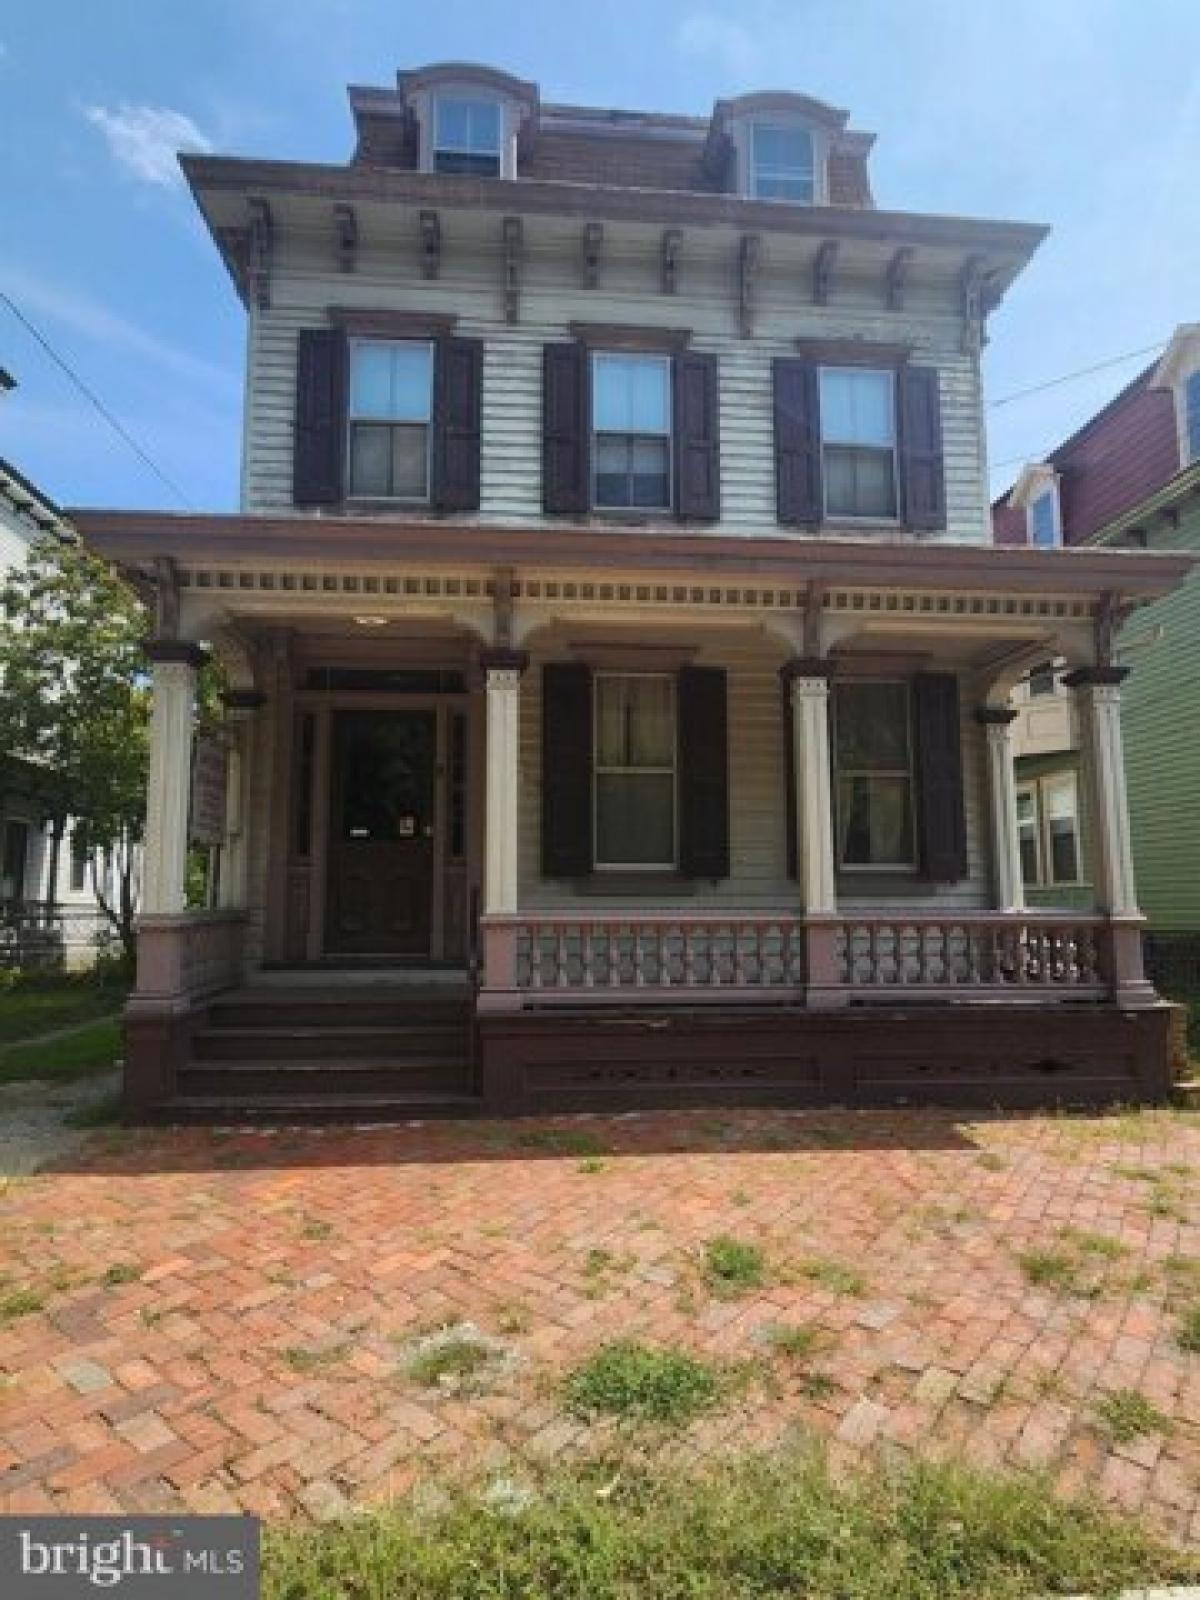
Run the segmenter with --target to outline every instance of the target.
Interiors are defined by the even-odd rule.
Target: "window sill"
[[[589,898],[659,898],[664,895],[695,895],[701,886],[700,881],[677,872],[653,870],[645,872],[611,871],[601,869],[583,877],[577,877],[571,880],[572,889],[581,896]]]
[[[915,873],[865,870],[851,873],[841,872],[836,874],[835,885],[838,898],[858,898],[864,896],[935,898],[942,886]]]

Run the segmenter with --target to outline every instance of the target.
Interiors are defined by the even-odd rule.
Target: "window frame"
[[[347,339],[345,396],[345,498],[347,503],[428,506],[433,505],[434,440],[438,350],[435,338],[381,337],[377,335],[350,335]],[[353,406],[353,369],[356,349],[372,346],[386,347],[409,346],[425,348],[429,353],[428,420],[424,423],[402,422],[392,418],[356,415]],[[424,426],[426,431],[425,470],[425,492],[421,495],[382,494],[356,491],[353,482],[353,430],[357,422],[367,426],[405,427]]]
[[[678,683],[675,674],[660,671],[608,668],[594,671],[591,678],[592,713],[591,788],[592,833],[591,846],[592,870],[598,873],[652,873],[675,872],[679,870],[680,848]],[[599,779],[601,775],[650,774],[660,776],[669,771],[672,778],[672,860],[662,862],[602,862],[599,855]],[[654,679],[669,683],[672,727],[672,767],[637,767],[602,765],[599,758],[600,719],[598,713],[599,683],[606,679]]]
[[[1066,769],[1019,780],[1016,785],[1017,800],[1024,794],[1033,796],[1035,832],[1038,858],[1038,877],[1033,883],[1025,879],[1022,866],[1023,883],[1027,889],[1043,890],[1086,887],[1089,881],[1084,872],[1083,841],[1079,775],[1074,769]],[[1054,874],[1049,810],[1046,801],[1046,790],[1054,784],[1070,783],[1073,800],[1072,817],[1074,828],[1076,875],[1072,878],[1059,878]],[[1020,824],[1018,819],[1018,849],[1020,844]]]
[[[816,131],[805,123],[786,118],[758,116],[749,120],[746,133],[746,180],[745,191],[749,199],[768,204],[786,204],[811,207],[818,205],[822,198],[819,180],[821,164]],[[775,177],[787,181],[791,176],[807,177],[811,192],[806,200],[791,196],[765,195],[759,192],[759,167],[756,147],[760,130],[792,135],[803,135],[808,141],[810,164],[806,174],[799,170],[779,169]]]
[[[830,756],[835,866],[835,872],[856,875],[896,874],[915,877],[920,874],[920,843],[913,684],[910,678],[873,675],[847,677],[833,682],[830,691]],[[909,786],[909,824],[911,860],[907,862],[869,862],[849,863],[842,859],[841,779],[845,777],[905,778]],[[902,686],[905,693],[906,709],[905,724],[908,765],[905,771],[895,768],[842,768],[838,758],[839,695],[842,689],[873,685]]]
[[[1030,547],[1040,549],[1053,549],[1061,547],[1063,542],[1057,485],[1049,481],[1033,495],[1026,507],[1027,540]],[[1048,543],[1037,539],[1037,507],[1048,502],[1050,510],[1050,539]]]
[[[1200,365],[1181,375],[1178,386],[1178,400],[1181,462],[1181,471],[1200,462]],[[1195,431],[1193,437],[1192,396],[1193,385],[1196,387],[1195,404]]]
[[[471,159],[491,156],[493,152],[467,148],[441,142],[439,127],[443,106],[453,103],[469,107],[485,106],[494,110],[496,117],[496,145],[494,153],[496,165],[494,172],[469,172],[463,175],[482,177],[504,177],[505,107],[501,100],[484,93],[470,93],[448,89],[433,95],[430,119],[430,171],[453,175],[456,169],[439,167],[438,162],[441,155]]]
[[[587,352],[588,410],[588,502],[591,510],[606,515],[624,516],[670,516],[674,514],[677,500],[675,433],[677,423],[674,400],[674,358],[672,354],[653,350],[606,348],[589,348]],[[654,362],[664,371],[667,425],[664,433],[629,433],[597,428],[595,421],[597,363],[605,360]],[[664,503],[652,506],[610,504],[599,501],[597,490],[598,441],[603,437],[635,442],[641,440],[665,443],[667,496]]]
[[[821,362],[817,364],[817,400],[821,488],[821,506],[823,520],[828,523],[846,523],[868,526],[901,526],[902,492],[900,457],[898,375],[895,367],[851,363]],[[860,445],[845,441],[829,441],[826,436],[823,379],[826,372],[876,376],[886,379],[891,409],[891,479],[895,511],[890,515],[849,513],[829,510],[829,475],[826,465],[826,448],[882,452],[883,446]]]

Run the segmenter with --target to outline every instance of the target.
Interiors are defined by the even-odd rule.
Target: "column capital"
[[[779,669],[779,675],[782,681],[789,684],[800,678],[818,678],[828,680],[835,676],[836,664],[830,657],[808,657],[798,656],[785,661]]]
[[[208,661],[208,652],[200,645],[193,642],[167,638],[150,638],[143,642],[143,650],[147,659],[153,664],[182,664],[198,670]]]
[[[522,674],[528,666],[529,657],[527,652],[505,646],[487,647],[479,653],[479,663],[482,670],[487,674],[499,672]]]
[[[1017,717],[1019,713],[1016,709],[985,706],[980,706],[974,710],[974,720],[979,724],[987,728],[996,727],[1007,728]]]
[[[1128,667],[1110,665],[1079,668],[1063,676],[1062,682],[1070,688],[1119,687],[1129,675],[1130,671]]]

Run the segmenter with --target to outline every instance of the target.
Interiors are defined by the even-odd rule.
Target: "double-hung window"
[[[836,684],[833,689],[837,862],[842,869],[887,868],[912,871],[916,865],[913,792],[914,788],[910,686],[904,681],[864,680]]]
[[[677,755],[675,679],[665,674],[597,673],[594,678],[594,861],[596,868],[673,868],[677,861]]]
[[[671,443],[672,436],[671,359],[666,355],[595,352],[591,357],[593,461],[592,505],[600,509],[670,510],[672,502]]]
[[[1017,791],[1017,812],[1018,834],[1023,880],[1027,886],[1037,888],[1076,885],[1081,881],[1081,861],[1078,808],[1078,784],[1074,771],[1045,776],[1019,785]]]
[[[750,189],[752,198],[812,205],[815,199],[815,153],[812,133],[805,128],[767,122],[754,122],[750,131]]]
[[[1031,502],[1028,513],[1030,541],[1037,548],[1052,548],[1059,544],[1058,520],[1055,489],[1051,487],[1044,490]]]
[[[432,342],[355,340],[350,341],[348,480],[350,497],[410,501],[429,500],[434,356]]]
[[[896,380],[892,371],[846,367],[823,367],[820,371],[820,415],[825,512],[827,516],[872,519],[896,519],[897,509]]]
[[[499,101],[440,95],[435,101],[433,167],[438,172],[471,174],[483,176],[500,176],[501,170],[502,116]]]

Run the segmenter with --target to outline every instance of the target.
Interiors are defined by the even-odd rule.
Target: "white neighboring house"
[[[70,967],[89,964],[96,956],[96,936],[106,925],[95,895],[90,861],[74,845],[74,831],[69,823],[59,854],[56,884],[50,884],[53,856],[52,841],[39,798],[36,767],[0,752],[0,965],[62,956]],[[34,540],[43,533],[70,534],[70,525],[54,502],[6,461],[0,458],[0,584],[9,570],[23,563]]]

